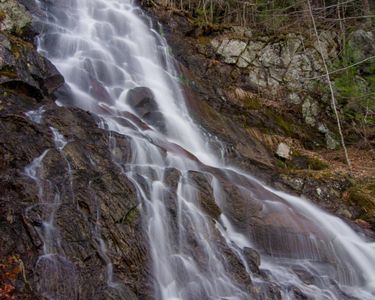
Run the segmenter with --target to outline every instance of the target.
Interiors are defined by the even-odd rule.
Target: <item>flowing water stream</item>
[[[375,299],[375,244],[353,230],[341,220],[322,211],[306,200],[273,190],[246,173],[224,164],[214,150],[210,139],[190,117],[174,66],[165,40],[152,25],[151,21],[131,0],[72,0],[56,1],[38,0],[43,16],[38,16],[37,24],[42,30],[39,40],[39,50],[52,61],[65,78],[67,87],[58,100],[58,105],[73,105],[95,113],[101,117],[100,127],[129,137],[131,145],[130,159],[125,162],[119,154],[122,150],[112,141],[109,146],[115,163],[136,187],[150,249],[154,282],[155,298],[168,300],[179,299],[271,299],[272,295],[264,287],[270,284],[280,291],[281,299],[300,299],[301,295],[310,299]],[[53,226],[53,208],[44,222],[52,229],[44,234],[45,249],[42,258],[60,252],[49,244],[51,234],[59,235]],[[97,230],[101,253],[107,265],[109,285],[118,286],[112,279],[113,268],[98,227]],[[210,194],[219,213],[215,218],[210,217],[202,198],[202,182],[208,182],[203,191]],[[261,274],[254,274],[246,253],[252,248],[261,253]],[[44,156],[37,158],[26,170],[27,175],[39,183],[38,171]],[[47,281],[45,294],[51,299],[75,299],[77,295],[49,295]],[[60,152],[65,144],[58,132],[51,128],[55,138],[56,147]],[[230,259],[241,262],[243,276],[237,276]],[[145,103],[134,100],[140,94],[149,100]],[[30,114],[37,122],[40,116],[35,112]],[[51,206],[60,204],[57,197]],[[250,287],[250,283],[257,290],[257,294]]]

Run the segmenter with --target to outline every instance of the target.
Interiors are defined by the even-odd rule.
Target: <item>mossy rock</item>
[[[262,108],[262,106],[259,100],[260,99],[258,99],[254,97],[246,97],[246,98],[242,100],[243,104],[246,109],[253,110],[258,110]]]
[[[308,169],[313,170],[323,170],[328,168],[329,167],[327,163],[325,162],[324,162],[318,158],[314,157],[310,157],[308,160]]]
[[[266,113],[275,123],[286,135],[291,137],[295,136],[296,132],[296,127],[293,123],[289,121],[281,115],[271,110],[267,110]]]
[[[30,13],[25,9],[25,7],[14,0],[0,0],[0,28],[1,30],[20,35],[24,34],[28,30],[31,25],[32,21],[32,17]]]
[[[293,157],[289,160],[285,160],[285,161],[278,159],[276,161],[276,166],[282,169],[293,170],[301,170],[320,171],[328,169],[329,167],[327,163],[323,161],[316,157],[310,157],[306,155],[300,154],[298,151],[291,156]]]
[[[372,224],[373,227],[375,227],[375,180],[365,180],[358,182],[353,183],[353,185],[348,191],[348,199],[351,204],[361,209],[361,213],[360,218]]]
[[[121,219],[117,221],[117,223],[124,224],[126,224],[132,227],[136,225],[140,217],[140,213],[137,205],[128,210],[128,211]]]

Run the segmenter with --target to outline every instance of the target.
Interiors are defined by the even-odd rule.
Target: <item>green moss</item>
[[[315,158],[309,158],[308,161],[308,169],[315,170],[323,170],[328,168],[329,167],[327,163],[324,162],[319,159],[314,157]]]
[[[0,76],[3,77],[12,78],[16,78],[17,76],[17,71],[12,68],[8,66],[6,66],[0,69]]]
[[[130,226],[134,226],[140,216],[139,210],[138,209],[138,205],[137,205],[128,210],[126,214],[119,220],[115,223],[126,224]]]
[[[205,45],[210,44],[211,38],[210,38],[206,36],[199,36],[197,40],[198,40],[199,44]]]
[[[192,86],[192,81],[187,77],[183,74],[179,74],[181,75],[178,75],[178,79],[180,83],[181,84],[187,86]]]
[[[361,127],[370,125],[375,126],[375,117],[367,112],[374,109],[375,105],[375,59],[371,59],[363,64],[355,65],[355,63],[361,60],[363,55],[360,48],[359,50],[347,44],[342,55],[333,65],[333,69],[345,69],[345,70],[334,75],[334,83],[336,90],[337,100],[339,105],[342,109],[344,121],[356,124],[361,124]]]
[[[276,159],[276,162],[275,163],[278,168],[284,169],[288,169],[288,167],[287,163],[283,161],[280,159]]]
[[[278,114],[274,113],[273,112],[273,116],[274,120],[279,127],[284,131],[286,135],[291,136],[293,136],[295,132],[295,129],[292,123],[286,120],[285,118]]]
[[[2,10],[0,10],[0,22],[4,21],[6,17],[6,13]]]
[[[252,103],[248,103],[248,106],[254,110],[261,110],[262,113],[260,118],[255,126],[259,128],[263,132],[267,134],[272,135],[276,134],[279,135],[283,135],[287,137],[300,138],[304,138],[305,131],[300,125],[295,122],[295,118],[284,116],[278,113],[271,108],[262,105],[261,101],[254,99]],[[253,123],[250,127],[254,127]],[[245,126],[249,125],[246,122]]]
[[[23,57],[26,57],[25,53],[34,49],[34,46],[29,42],[10,34],[8,34],[6,35],[9,40],[11,44],[12,53],[17,60]]]
[[[253,110],[258,110],[262,108],[262,106],[259,100],[253,97],[247,97],[241,101],[243,102],[243,103],[246,109]]]
[[[300,170],[321,171],[329,168],[328,164],[324,162],[318,158],[305,155],[297,151],[294,151],[290,160],[282,161],[284,160],[277,159],[276,164],[277,167],[290,170],[291,171]]]
[[[348,191],[348,199],[351,204],[361,209],[361,213],[360,218],[375,225],[375,180],[363,180],[358,182],[354,182],[352,186]]]

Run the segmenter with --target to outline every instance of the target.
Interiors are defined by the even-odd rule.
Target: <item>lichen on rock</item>
[[[0,0],[0,30],[6,31],[11,33],[15,33],[19,35],[23,34],[28,28],[32,22],[32,17],[30,13],[26,10],[24,6],[15,0]]]

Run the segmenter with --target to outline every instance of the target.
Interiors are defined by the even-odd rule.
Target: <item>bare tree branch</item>
[[[367,61],[371,60],[375,58],[375,56],[371,56],[351,65],[347,66],[343,68],[337,69],[328,73],[329,76],[330,75],[335,74],[353,67],[361,64]],[[328,74],[324,74],[324,75],[313,77],[307,77],[303,79],[312,80],[318,79],[320,78],[328,76],[326,75]]]

